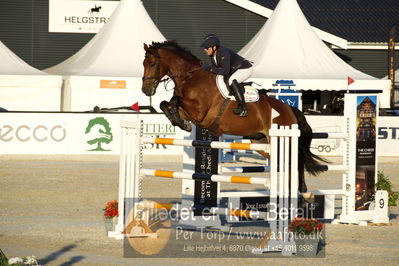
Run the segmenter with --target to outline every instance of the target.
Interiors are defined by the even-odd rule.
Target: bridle
[[[148,59],[146,58],[155,57],[159,59],[153,64],[151,64],[151,67],[156,67],[156,73],[158,74],[157,76],[147,77],[142,76],[143,83],[145,80],[149,80],[154,79],[159,82],[161,82],[161,78],[159,74],[160,70],[160,66],[159,68],[160,63],[160,59],[159,55],[152,55],[154,54],[147,55],[146,53],[145,58]]]
[[[166,87],[166,83],[175,78],[178,78],[186,75],[188,76],[183,82],[187,80],[192,78],[192,75],[189,75],[192,73],[202,68],[200,67],[184,72],[173,75],[170,72],[166,73],[166,77],[162,79],[159,73],[160,73],[160,59],[159,55],[156,55],[152,54],[150,55],[146,55],[145,57],[147,58],[151,56],[155,57],[158,59],[152,66],[152,67],[156,67],[156,71],[157,75],[148,77],[142,77],[143,82],[147,80],[154,80],[158,82],[158,84],[164,82],[165,84],[165,89]]]

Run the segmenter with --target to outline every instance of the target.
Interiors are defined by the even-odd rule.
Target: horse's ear
[[[147,52],[150,50],[147,44],[145,42],[144,44],[144,50]]]

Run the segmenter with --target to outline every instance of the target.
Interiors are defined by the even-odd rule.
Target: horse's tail
[[[328,163],[329,162],[325,159],[312,153],[310,149],[311,143],[313,137],[312,134],[313,134],[312,129],[306,120],[305,116],[301,111],[294,107],[291,107],[297,119],[298,124],[301,134],[299,138],[298,151],[298,156],[299,160],[298,164],[299,168],[305,166],[308,173],[312,175],[316,175],[327,170],[320,162]]]

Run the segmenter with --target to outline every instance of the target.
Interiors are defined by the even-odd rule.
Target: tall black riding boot
[[[241,117],[245,117],[248,116],[248,111],[245,102],[243,92],[241,89],[240,85],[238,84],[237,80],[234,79],[231,86],[233,93],[238,104],[238,107],[234,109],[233,110],[234,113],[240,115]]]

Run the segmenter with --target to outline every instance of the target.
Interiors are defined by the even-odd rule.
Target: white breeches
[[[239,69],[234,72],[229,79],[229,85],[231,85],[233,80],[236,79],[238,83],[244,82],[246,80],[251,77],[251,76],[253,72],[253,67],[248,68],[244,69]]]

